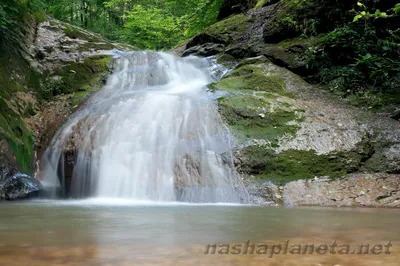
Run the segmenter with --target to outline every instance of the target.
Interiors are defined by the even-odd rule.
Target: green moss
[[[263,55],[261,56],[249,58],[244,59],[239,62],[236,68],[239,68],[246,65],[252,65],[271,64],[271,61],[268,59]]]
[[[259,178],[270,180],[278,184],[282,184],[301,179],[310,179],[317,177],[327,176],[331,178],[339,178],[349,173],[357,171],[368,154],[358,153],[354,151],[350,152],[339,152],[334,154],[320,155],[316,154],[315,151],[293,150],[287,150],[277,154],[272,149],[259,146],[250,146],[241,150],[241,155],[244,160],[244,166],[242,170],[255,175]]]
[[[56,26],[60,25],[60,23],[54,20],[50,20],[49,22],[51,26]]]
[[[14,92],[26,92],[29,90],[36,90],[40,84],[40,74],[30,68],[28,62],[25,61],[15,47],[9,46],[0,47],[0,134],[0,139],[5,139],[10,149],[13,153],[21,171],[30,174],[32,171],[32,154],[34,139],[33,133],[23,121],[23,117],[29,117],[35,113],[34,107],[30,103],[25,104],[15,100]],[[13,107],[8,103],[14,99],[14,105]]]
[[[233,68],[235,64],[235,60],[236,61],[234,57],[230,55],[226,54],[219,54],[217,57],[217,63],[222,65],[228,68]]]
[[[211,82],[208,86],[207,84],[207,87],[210,92],[215,92],[217,89],[216,85],[218,84],[214,82],[212,84]]]
[[[71,100],[71,105],[72,103],[73,108],[76,108],[83,102],[91,95],[91,91],[78,91],[80,92],[75,92]]]
[[[104,41],[104,39],[93,34],[88,32],[86,32],[82,29],[78,28],[78,27],[67,24],[65,24],[64,27],[64,31],[67,36],[72,39],[80,39],[85,40],[91,42],[100,42]]]
[[[255,7],[256,8],[260,8],[265,6],[271,3],[273,1],[269,0],[257,0]]]
[[[38,23],[38,24],[43,22],[47,20],[48,20],[48,16],[46,14],[43,10],[39,10],[35,12],[34,11],[34,15],[33,13],[36,23]]]
[[[253,95],[239,95],[222,98],[218,101],[221,115],[231,128],[239,141],[244,141],[247,139],[264,139],[271,143],[271,145],[275,146],[279,145],[279,138],[285,135],[289,135],[293,136],[299,128],[298,125],[288,122],[295,121],[300,122],[301,118],[296,112],[289,109],[277,108],[271,108],[267,98]]]
[[[307,38],[298,37],[284,40],[281,42],[277,44],[277,46],[288,49],[294,46],[298,46],[303,47],[306,49],[309,47],[313,47],[321,43],[326,34],[320,34],[317,36],[311,36]]]
[[[259,91],[276,92],[285,93],[286,86],[284,81],[281,77],[272,75],[269,76],[265,74],[262,66],[250,65],[246,65],[234,70],[230,75],[220,81],[215,85],[218,89],[223,90],[250,90]]]
[[[299,111],[292,108],[291,104],[283,100],[276,100],[279,98],[292,97],[292,95],[286,91],[285,80],[274,72],[265,73],[269,62],[265,57],[258,57],[245,60],[240,62],[239,66],[226,77],[218,82],[209,85],[210,91],[221,90],[230,92],[229,95],[218,100],[221,115],[231,128],[234,134],[240,142],[245,142],[249,139],[262,139],[267,141],[273,146],[278,146],[280,138],[284,136],[294,136],[299,127],[298,124],[302,119]]]
[[[56,74],[61,79],[54,81],[48,79],[44,85],[45,90],[43,90],[41,95],[44,99],[60,94],[69,94],[77,92],[88,92],[97,91],[104,84],[103,82],[106,75],[110,73],[110,63],[112,56],[106,55],[94,55],[96,56],[87,57],[83,62],[75,63],[68,65],[56,72]]]
[[[24,122],[21,118],[19,114],[15,113],[10,107],[9,109],[7,102],[2,98],[0,98],[0,139],[5,139],[13,152],[20,167],[23,172],[30,174],[32,171],[32,152],[34,139],[33,134],[30,130],[27,129]]]
[[[244,15],[243,14],[239,14],[239,15],[232,16],[215,24],[214,24],[205,30],[205,33],[222,37],[225,41],[225,42],[229,42],[236,38],[235,37],[239,36],[243,34],[247,31],[248,27],[252,21],[252,20],[248,18]]]

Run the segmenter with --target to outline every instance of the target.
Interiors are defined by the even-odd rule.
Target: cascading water
[[[104,88],[90,99],[84,108],[77,112],[56,135],[43,158],[43,170],[41,175],[45,186],[57,187],[61,185],[63,191],[67,190],[70,197],[90,197],[123,198],[137,200],[201,202],[246,202],[247,194],[240,179],[234,170],[231,152],[231,142],[228,130],[224,127],[216,108],[216,104],[210,97],[205,86],[212,81],[208,60],[192,57],[183,59],[164,53],[140,52],[120,53],[115,60],[115,70]]]

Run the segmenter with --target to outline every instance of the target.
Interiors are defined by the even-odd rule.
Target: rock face
[[[26,36],[14,44],[10,43],[0,43],[0,90],[0,181],[7,177],[20,171],[31,175],[41,162],[33,163],[40,157],[55,132],[64,120],[82,104],[89,95],[103,86],[111,69],[111,56],[102,51],[115,49],[124,50],[136,50],[132,46],[109,42],[98,35],[56,20],[49,20],[37,24],[32,17],[19,25],[25,34],[16,31],[15,36]],[[25,187],[29,186],[26,179],[16,178],[8,187]],[[22,197],[17,195],[9,197],[9,199]]]
[[[380,207],[400,207],[400,175],[376,174],[355,174],[341,180],[318,179],[314,180],[301,180],[288,183],[284,188],[282,195],[285,205],[289,206],[298,205],[311,205],[334,206],[357,206]]]
[[[221,115],[230,128],[236,140],[235,163],[238,171],[242,173],[247,187],[254,203],[265,205],[301,205],[399,207],[398,200],[400,162],[400,123],[394,119],[375,114],[366,108],[354,107],[344,100],[332,94],[328,88],[310,84],[296,74],[307,76],[307,68],[301,58],[310,46],[319,41],[321,35],[306,39],[299,38],[300,32],[282,21],[282,16],[293,11],[287,5],[288,1],[259,1],[255,8],[249,9],[244,13],[233,15],[213,25],[181,47],[176,52],[181,54],[214,55],[221,64],[236,67],[219,81],[208,86],[220,96],[218,102]],[[324,4],[312,9],[312,3],[297,11],[302,16],[320,16],[324,11]],[[330,18],[321,22],[327,30],[337,18]],[[351,7],[355,2],[344,3]]]
[[[17,173],[7,178],[5,181],[0,182],[0,200],[17,200],[24,199],[32,197],[37,196],[40,191],[42,190],[42,186],[40,182],[34,178],[24,174]]]
[[[259,1],[256,5],[257,8],[249,9],[244,13],[233,15],[211,26],[188,42],[185,47],[181,47],[176,52],[185,56],[190,54],[201,55],[211,55],[224,53],[239,59],[263,55],[279,66],[285,67],[299,74],[306,72],[305,63],[301,61],[299,55],[302,55],[310,44],[317,42],[319,37],[311,38],[307,40],[293,37],[299,36],[298,31],[289,28],[287,29],[278,26],[273,22],[285,8],[284,1]],[[209,49],[212,47],[218,45],[218,49]],[[287,38],[295,38],[287,42]],[[204,53],[205,49],[209,53]]]

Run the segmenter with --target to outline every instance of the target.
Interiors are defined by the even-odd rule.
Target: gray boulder
[[[37,196],[40,191],[42,190],[42,186],[40,182],[36,179],[22,173],[18,173],[6,179],[6,180],[0,183],[0,200],[15,200],[24,199]]]

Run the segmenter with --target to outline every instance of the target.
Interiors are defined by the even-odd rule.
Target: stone
[[[40,191],[42,190],[42,186],[40,182],[36,179],[24,174],[18,173],[6,179],[0,186],[0,199],[11,200],[16,200],[25,199],[31,197],[37,196]]]
[[[268,182],[258,179],[253,176],[246,176],[244,182],[249,194],[250,203],[259,205],[270,206],[277,206],[283,204],[282,199],[281,192],[278,187],[271,182],[267,181]]]
[[[206,43],[212,43],[221,44],[225,44],[225,40],[221,36],[209,34],[210,33],[202,33],[198,35],[197,35],[190,40],[186,45],[186,49],[196,46]]]
[[[183,57],[191,55],[202,56],[206,57],[218,54],[224,51],[224,45],[220,44],[212,43],[206,43],[204,44],[192,47],[184,51],[182,55]]]
[[[284,1],[280,1],[274,5],[274,12],[271,18],[264,24],[263,31],[263,38],[266,43],[278,43],[283,40],[291,38],[296,37],[300,34],[300,31],[290,23],[289,24],[286,20],[282,20],[280,16],[287,8]]]
[[[291,182],[285,185],[285,189],[283,193],[283,200],[285,205],[290,206],[302,205],[325,206],[334,206],[338,207],[342,206],[363,207],[400,207],[398,200],[400,195],[400,175],[380,174],[352,174],[343,179],[327,179],[322,182],[318,182],[311,180],[308,181],[302,180]],[[384,186],[388,189],[383,189]],[[361,187],[363,190],[359,191]]]

